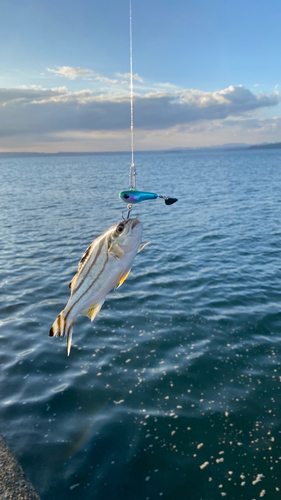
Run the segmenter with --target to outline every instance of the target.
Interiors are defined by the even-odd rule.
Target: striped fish
[[[100,310],[108,293],[114,288],[119,288],[128,276],[130,272],[135,256],[146,244],[140,245],[142,233],[142,223],[137,219],[127,219],[112,227],[95,240],[91,244],[84,253],[78,265],[78,271],[70,283],[71,294],[67,304],[54,323],[49,332],[49,336],[63,336],[67,335],[67,355],[69,355],[71,347],[73,325],[79,313],[89,316],[92,322]]]

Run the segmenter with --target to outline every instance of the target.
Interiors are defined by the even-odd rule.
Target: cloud
[[[0,121],[1,119],[1,106],[11,105],[16,102],[20,102],[21,101],[23,105],[29,104],[34,101],[36,102],[43,99],[47,100],[52,98],[56,96],[61,96],[65,94],[67,90],[66,87],[60,87],[52,89],[47,89],[40,87],[35,86],[22,86],[18,88],[6,89],[0,89]]]
[[[106,131],[128,130],[130,126],[130,99],[128,95],[117,94],[113,96],[106,94],[94,94],[92,90],[87,89],[76,92],[70,92],[64,87],[55,89],[28,88],[6,89],[0,89],[0,135],[3,149],[3,138],[25,135],[31,135],[43,138],[47,134],[57,134],[79,132],[88,133]],[[280,101],[281,95],[276,91],[271,95],[267,95],[262,92],[256,95],[249,90],[241,86],[231,87],[214,92],[205,92],[192,89],[182,91],[149,93],[145,95],[136,95],[134,99],[134,105],[135,127],[144,131],[163,130],[186,130],[187,128],[199,131],[202,126],[208,124],[209,129],[215,126],[221,127],[228,121],[242,119],[251,119],[251,113],[259,109],[276,106]]]
[[[76,80],[74,79],[79,78],[88,79],[94,77],[94,73],[90,70],[85,68],[64,66],[60,66],[55,69],[47,68],[48,71],[54,74],[59,77],[63,77],[67,78],[71,80]]]
[[[114,74],[119,78],[125,79],[128,80],[130,79],[131,75],[130,73],[123,73],[125,74],[119,73],[118,72]],[[138,73],[134,73],[136,74],[133,74],[133,80],[137,81],[141,83],[145,82],[144,81],[143,78],[138,75]]]
[[[119,82],[119,80],[117,79],[112,79],[102,76],[99,75],[95,77],[95,80],[106,83],[111,83],[115,84]]]
[[[101,75],[96,73],[89,69],[77,67],[63,66],[59,66],[54,69],[50,68],[47,68],[47,71],[53,74],[58,77],[63,77],[72,80],[79,78],[88,79],[99,81],[105,83],[109,83],[116,84],[121,82],[117,79],[112,79]],[[119,78],[126,79],[130,79],[130,73],[120,74],[122,73],[114,73]],[[143,83],[143,80],[137,73],[133,75],[133,79],[139,82]]]
[[[176,89],[178,87],[175,85],[167,82],[165,83],[157,83],[153,86],[155,87],[164,88]]]

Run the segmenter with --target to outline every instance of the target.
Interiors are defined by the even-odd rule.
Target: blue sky
[[[281,0],[256,1],[248,0],[232,2],[225,0],[202,1],[162,0],[132,0],[133,20],[133,62],[135,102],[135,148],[147,150],[205,146],[227,143],[253,143],[281,141],[280,51],[281,41]],[[129,70],[129,0],[67,0],[0,0],[0,151],[113,151],[130,149]]]

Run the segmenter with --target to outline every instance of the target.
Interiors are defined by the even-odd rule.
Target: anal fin
[[[96,316],[99,312],[103,304],[103,302],[101,303],[95,304],[92,306],[87,310],[83,312],[84,315],[88,317],[92,321],[94,320]]]
[[[115,288],[117,289],[121,287],[121,286],[127,278],[129,275],[131,270],[130,268],[127,272],[123,273],[120,274],[117,279],[115,284]]]

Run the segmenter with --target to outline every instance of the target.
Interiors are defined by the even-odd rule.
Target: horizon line
[[[257,149],[255,148],[264,149],[281,149],[281,142],[276,142],[274,143],[260,143],[256,144],[236,143],[230,143],[221,145],[188,147],[182,146],[169,149],[147,150],[138,150],[134,153],[167,153],[188,152],[192,152],[206,150],[222,150]],[[24,151],[0,151],[0,157],[11,156],[68,156],[91,155],[122,154],[131,155],[131,151],[125,150],[127,151],[90,151],[72,152],[68,151],[50,152]]]

